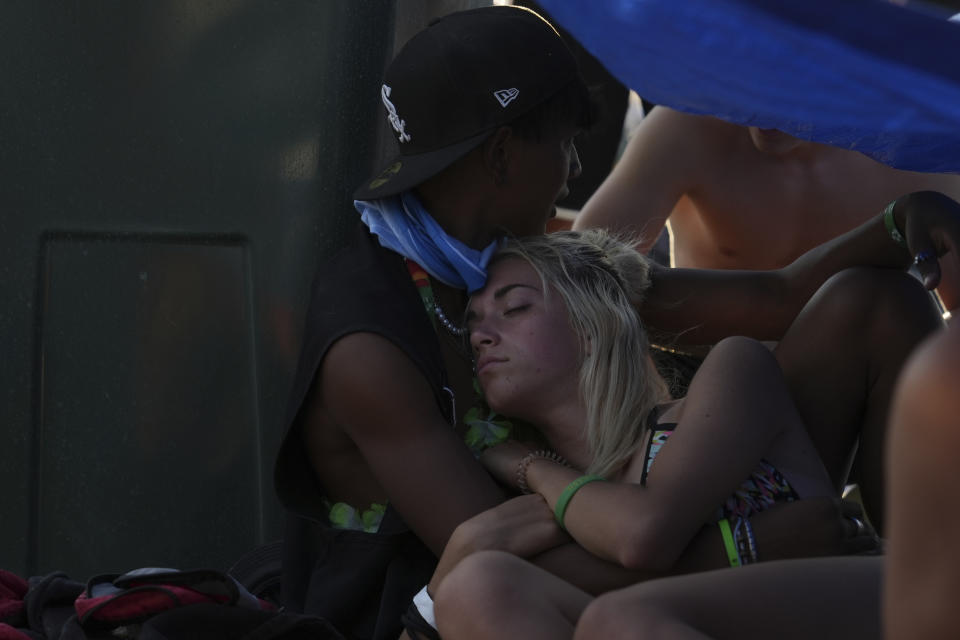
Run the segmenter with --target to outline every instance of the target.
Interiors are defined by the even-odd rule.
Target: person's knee
[[[711,350],[710,357],[716,360],[718,366],[729,371],[731,366],[743,368],[752,375],[773,374],[779,367],[771,350],[764,343],[752,338],[741,336],[732,336],[720,340]]]
[[[926,323],[938,316],[932,297],[917,280],[905,272],[892,269],[857,267],[844,270],[835,274],[824,283],[817,295],[821,302],[828,303],[838,319],[848,319],[851,325],[862,329],[866,326],[917,321]]]
[[[634,613],[641,608],[638,603],[631,601],[625,603],[622,593],[618,591],[603,595],[594,600],[586,607],[575,628],[574,640],[588,640],[594,638],[619,638],[625,636],[624,631],[632,626]]]
[[[731,336],[722,339],[714,345],[711,351],[726,355],[733,358],[751,357],[763,359],[770,358],[770,350],[761,342],[753,338],[742,336]]]
[[[438,618],[450,613],[462,612],[465,607],[472,610],[483,611],[499,610],[499,600],[511,592],[512,583],[517,572],[517,566],[522,560],[508,553],[496,551],[482,551],[469,556],[463,560],[445,577],[433,598],[436,613]]]
[[[580,618],[575,629],[574,640],[589,640],[602,638],[669,637],[660,632],[675,628],[681,620],[672,609],[670,601],[659,598],[654,585],[644,584],[605,594],[592,601],[586,608]]]

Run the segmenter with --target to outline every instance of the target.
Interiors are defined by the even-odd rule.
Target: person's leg
[[[602,595],[587,606],[576,627],[574,640],[608,638],[657,638],[735,640],[758,638],[841,640],[872,639],[880,637],[880,600],[882,557],[833,557],[769,562],[736,569],[727,569],[654,580]]]
[[[960,632],[960,545],[960,511],[957,507],[957,487],[960,483],[960,466],[956,463],[960,445],[960,324],[951,324],[949,328],[926,343],[912,356],[898,384],[891,413],[889,451],[887,575],[884,598],[885,637],[891,640],[956,638]]]
[[[468,556],[444,579],[434,599],[438,628],[441,636],[460,639],[495,638],[553,639],[570,637],[576,622],[591,596],[522,559],[504,552],[486,551]]]
[[[846,479],[851,453],[859,440],[856,480],[860,486],[868,515],[876,526],[883,526],[883,453],[887,417],[893,385],[906,357],[925,336],[942,325],[942,320],[929,294],[911,276],[894,270],[859,268],[843,271],[826,282],[804,308],[775,350],[805,425],[835,484],[840,488]]]

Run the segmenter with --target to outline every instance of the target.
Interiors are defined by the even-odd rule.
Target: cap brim
[[[385,165],[383,169],[354,192],[353,197],[357,200],[372,200],[397,194],[413,187],[437,174],[480,144],[493,133],[493,128],[475,136],[438,150],[425,153],[409,155],[399,155]]]

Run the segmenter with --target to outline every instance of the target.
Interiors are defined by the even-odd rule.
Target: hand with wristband
[[[940,283],[941,273],[939,258],[948,252],[956,255],[960,245],[960,204],[940,193],[931,191],[922,191],[905,195],[889,203],[882,213],[884,226],[892,240],[911,254],[913,265],[925,287],[932,290]]]

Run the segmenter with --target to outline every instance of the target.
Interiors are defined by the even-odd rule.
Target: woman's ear
[[[506,181],[512,156],[512,145],[514,134],[512,128],[508,126],[500,126],[485,142],[483,148],[483,159],[484,165],[495,185],[502,186]]]

